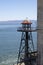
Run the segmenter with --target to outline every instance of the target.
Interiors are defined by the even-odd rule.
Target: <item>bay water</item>
[[[0,23],[0,65],[11,65],[15,64],[17,60],[19,47],[20,46],[21,34],[23,33],[17,32],[18,27],[22,25],[19,24],[23,21],[18,20],[20,21],[9,21],[3,22],[5,21],[1,22]],[[37,32],[33,32],[35,33],[32,33],[34,42],[33,40],[34,43],[35,49],[36,51],[37,48]],[[32,20],[32,24],[33,22],[32,26],[35,27],[37,26],[37,21]]]

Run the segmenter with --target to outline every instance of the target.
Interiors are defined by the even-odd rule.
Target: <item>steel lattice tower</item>
[[[20,45],[19,52],[18,56],[17,65],[19,64],[20,65],[23,63],[25,64],[23,65],[34,65],[35,62],[36,64],[37,52],[38,51],[34,51],[34,45],[32,36],[32,32],[35,32],[36,30],[37,29],[32,29],[31,26],[32,23],[30,21],[26,20],[25,20],[21,23],[22,25],[22,27],[18,27],[20,28],[16,31],[22,32],[21,40]]]

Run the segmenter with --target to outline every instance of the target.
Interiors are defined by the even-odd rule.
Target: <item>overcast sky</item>
[[[0,21],[7,20],[11,20],[22,19],[26,19],[24,18],[28,17],[28,19],[33,20],[37,20],[37,0],[0,0]]]

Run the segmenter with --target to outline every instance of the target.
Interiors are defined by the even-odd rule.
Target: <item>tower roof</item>
[[[31,24],[33,23],[27,20],[25,20],[20,24]]]

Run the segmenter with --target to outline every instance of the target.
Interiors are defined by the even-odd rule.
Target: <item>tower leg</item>
[[[25,45],[25,59],[28,59],[28,32],[26,32],[26,36]],[[28,65],[28,61],[25,61],[25,65]]]

